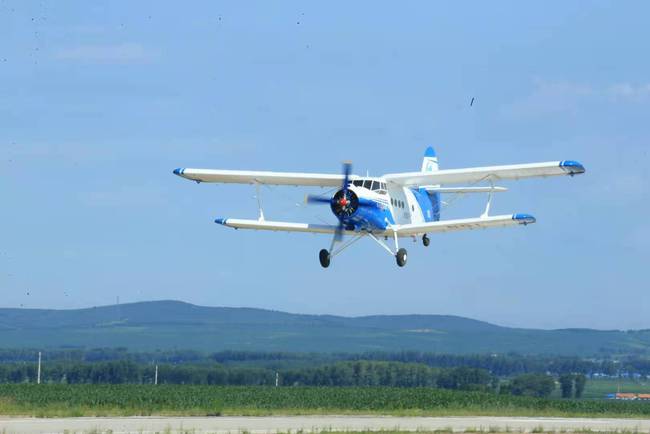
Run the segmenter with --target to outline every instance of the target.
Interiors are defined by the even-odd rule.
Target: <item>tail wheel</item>
[[[396,254],[396,259],[397,265],[400,267],[404,267],[402,266],[406,265],[407,259],[407,253],[406,249],[402,248],[400,248]]]
[[[330,264],[330,254],[328,250],[324,249],[321,249],[319,253],[319,259],[320,263],[323,268],[327,268]]]
[[[428,247],[430,244],[430,240],[429,238],[425,233],[422,238],[423,245],[426,247]]]

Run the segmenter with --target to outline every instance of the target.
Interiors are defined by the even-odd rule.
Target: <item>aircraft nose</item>
[[[183,170],[185,169],[182,168],[177,168],[173,170],[173,173],[176,175],[181,176],[183,174]]]

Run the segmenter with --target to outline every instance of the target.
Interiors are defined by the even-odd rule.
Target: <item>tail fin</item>
[[[433,172],[439,170],[438,160],[437,156],[433,148],[430,146],[426,149],[423,160],[421,171],[424,172]]]

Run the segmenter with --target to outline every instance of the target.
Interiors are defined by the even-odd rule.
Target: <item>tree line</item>
[[[275,385],[277,378],[279,386],[360,386],[425,387],[529,396],[547,397],[554,391],[556,382],[554,377],[546,374],[522,374],[506,381],[491,374],[485,369],[468,367],[438,368],[416,363],[373,361],[345,361],[321,366],[286,369],[276,371],[268,368],[232,366],[217,363],[187,364],[158,364],[157,384],[224,385]],[[156,377],[156,365],[125,360],[101,362],[52,362],[42,366],[41,379],[42,383],[73,384],[153,384]],[[37,368],[35,363],[0,363],[0,383],[36,383]],[[587,378],[582,374],[572,375],[566,374],[559,377],[563,396],[580,398]]]
[[[188,363],[194,364],[217,363],[229,366],[233,365],[274,369],[286,369],[319,366],[348,361],[366,361],[412,363],[438,368],[466,367],[486,370],[492,375],[504,377],[527,373],[550,373],[557,376],[565,374],[578,374],[590,375],[597,373],[613,376],[624,374],[650,375],[650,359],[634,356],[622,357],[616,360],[610,359],[598,360],[559,356],[539,356],[508,354],[479,354],[457,355],[420,352],[414,351],[391,352],[337,353],[301,353],[279,352],[229,351],[211,353],[179,350],[173,351],[139,352],[130,352],[124,348],[99,348],[97,349],[51,349],[43,353],[43,360],[47,362],[104,362],[125,360],[137,363],[183,364]],[[38,350],[29,349],[0,349],[0,363],[25,362],[34,362]]]

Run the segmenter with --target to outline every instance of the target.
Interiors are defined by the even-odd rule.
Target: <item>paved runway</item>
[[[77,432],[94,433],[111,431],[115,434],[122,433],[150,433],[161,432],[170,433],[190,432],[201,433],[236,433],[245,431],[251,434],[285,432],[301,430],[305,432],[327,430],[337,431],[346,430],[383,430],[398,429],[406,431],[427,430],[444,430],[451,429],[458,432],[469,430],[506,430],[528,432],[535,430],[554,431],[571,430],[614,431],[623,430],[650,433],[650,420],[626,419],[548,418],[494,417],[404,417],[382,416],[285,416],[263,417],[144,417],[104,418],[62,418],[58,419],[14,418],[0,416],[0,432],[4,434],[19,433],[70,433]]]

